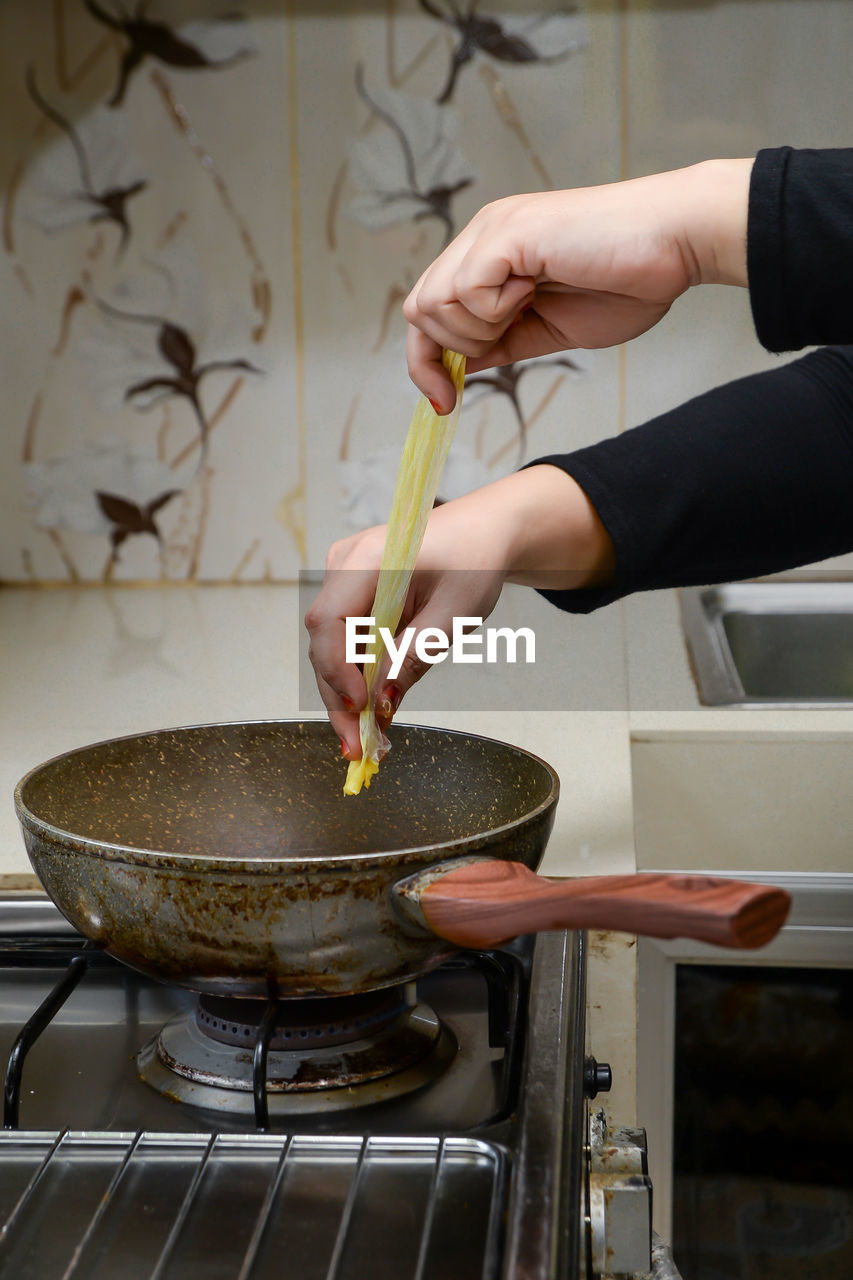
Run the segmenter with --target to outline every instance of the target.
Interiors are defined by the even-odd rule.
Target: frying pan
[[[665,937],[682,935],[731,946],[760,946],[777,933],[788,911],[788,895],[766,886],[698,877],[614,875],[556,882],[535,875],[553,824],[560,783],[552,767],[527,751],[488,738],[423,727],[393,726],[392,752],[375,786],[356,798],[342,796],[341,762],[327,723],[319,720],[210,724],[108,740],[61,755],[28,773],[16,788],[15,802],[30,860],[48,894],[71,923],[122,961],[158,979],[217,995],[296,997],[353,993],[403,982],[439,964],[461,946],[487,947],[535,929],[598,927]]]

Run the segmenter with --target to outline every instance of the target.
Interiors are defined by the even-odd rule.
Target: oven
[[[791,915],[778,937],[755,954],[735,954],[682,939],[663,941],[643,938],[638,941],[638,1108],[648,1131],[650,1169],[655,1188],[654,1225],[671,1243],[685,1280],[712,1274],[764,1280],[819,1273],[826,1280],[853,1275],[853,1188],[846,1156],[853,1130],[853,874],[776,872],[772,880],[792,896]],[[759,880],[767,874],[744,872],[741,878]]]
[[[491,951],[466,951],[406,986],[356,1000],[257,1001],[213,999],[151,980],[84,941],[44,896],[16,894],[0,899],[0,1049],[7,1064],[0,1160],[0,1274],[22,1280],[196,1280],[259,1280],[292,1276],[304,1280],[474,1280],[529,1280],[646,1274],[650,1265],[651,1190],[642,1131],[610,1128],[595,1096],[609,1086],[610,1070],[585,1051],[585,935],[577,932],[542,933]],[[656,1275],[671,1275],[664,1250],[656,1249]]]

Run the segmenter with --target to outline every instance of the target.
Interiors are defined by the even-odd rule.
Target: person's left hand
[[[399,626],[434,627],[451,636],[455,617],[489,617],[507,580],[562,589],[582,587],[607,578],[612,571],[613,545],[590,500],[574,479],[559,467],[546,464],[529,467],[432,510]],[[328,552],[324,585],[304,619],[310,635],[309,655],[323,700],[348,760],[361,758],[358,717],[366,702],[366,688],[361,668],[345,661],[346,618],[370,616],[385,542],[386,526],[377,526],[335,543]],[[390,721],[406,691],[431,668],[417,656],[413,642],[391,687],[383,678],[390,664],[387,654],[377,683],[375,711],[382,728]]]
[[[345,630],[347,617],[369,617],[375,594],[387,526],[377,526],[337,543],[329,550],[324,586],[304,619],[310,634],[309,655],[320,692],[346,759],[360,759],[359,713],[366,703],[366,686],[360,668],[345,661]],[[455,531],[456,520],[436,521],[439,507],[430,521],[400,621],[399,630],[414,626],[416,632],[431,626],[451,635],[455,616],[487,617],[493,611],[506,577],[503,568],[470,568],[471,529],[463,541]],[[375,714],[380,727],[387,728],[404,695],[431,667],[417,656],[413,639],[392,682],[387,677],[391,657],[385,653],[376,686]]]

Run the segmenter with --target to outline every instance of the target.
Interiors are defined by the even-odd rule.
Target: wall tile
[[[682,0],[677,5],[651,0],[630,0],[627,19],[628,77],[626,169],[630,176],[674,168],[717,156],[750,156],[763,146],[849,146],[853,92],[849,72],[849,52],[853,38],[853,8],[843,0]],[[717,384],[778,364],[779,358],[763,351],[755,336],[746,292],[726,287],[704,288],[680,299],[661,325],[626,348],[626,425],[633,425]]]
[[[150,55],[130,75],[121,106],[109,108],[128,40],[80,3],[10,0],[2,9],[0,176],[5,190],[0,285],[8,314],[0,366],[6,398],[0,497],[0,576],[9,579],[292,579],[301,563],[319,567],[329,541],[384,516],[414,395],[404,368],[400,299],[443,243],[448,227],[435,210],[376,197],[375,182],[398,178],[403,157],[393,111],[422,149],[435,97],[446,87],[459,32],[412,0],[374,0],[354,5],[281,0],[246,2],[241,24],[221,24],[213,0],[184,0],[148,11],[212,64],[249,49],[231,65],[184,70]],[[477,53],[459,69],[441,126],[450,132],[435,173],[466,184],[446,203],[456,230],[486,201],[511,191],[592,183],[764,145],[846,143],[853,9],[843,0],[731,0],[716,4],[603,0],[562,21],[552,0],[511,4],[481,5],[505,36],[566,57],[517,64]],[[578,371],[546,362],[523,369],[514,387],[471,386],[442,496],[452,496],[547,451],[585,443],[636,422],[718,382],[774,363],[755,342],[746,298],[717,288],[683,298],[665,322],[625,351],[577,355]],[[143,413],[144,393],[125,398],[132,385],[177,371],[156,349],[157,327],[104,315],[97,300],[180,324],[198,346],[198,362],[244,360],[261,372],[228,367],[205,375],[201,395],[205,416],[215,419],[206,467],[199,468],[199,427],[189,399],[174,395]],[[78,156],[67,133],[26,91],[30,64],[43,102],[74,126],[96,186],[146,184],[124,200],[130,231],[123,249],[118,222],[88,223]],[[137,523],[143,533],[128,533],[111,563],[110,538]],[[98,502],[97,491],[134,503],[138,512]],[[623,7],[628,61],[622,68]]]
[[[304,272],[309,565],[320,567],[329,541],[386,518],[399,453],[416,397],[405,371],[401,300],[453,231],[459,230],[484,202],[514,192],[613,180],[618,174],[618,24],[614,4],[597,5],[573,19],[551,20],[547,49],[574,49],[559,59],[515,65],[478,53],[461,68],[450,99],[439,116],[433,103],[446,85],[458,34],[411,2],[312,17],[300,9],[295,26],[298,56],[302,267]],[[523,370],[514,388],[471,384],[440,495],[449,498],[513,469],[522,460],[616,430],[618,407],[616,354],[579,355],[576,371],[550,361]],[[419,209],[388,198],[406,179],[401,133],[406,132],[419,172],[450,185],[471,178],[449,201],[450,226],[424,204]],[[521,31],[534,41],[538,13],[557,6],[520,4],[511,18],[498,5],[494,11],[506,38]],[[445,136],[444,170],[430,171],[425,138],[433,128]],[[518,410],[527,425],[527,440],[519,439]]]
[[[130,44],[128,33],[110,26],[118,6],[16,1],[4,6],[0,79],[5,118],[14,122],[14,139],[3,148],[4,203],[0,285],[12,331],[0,357],[7,398],[3,440],[1,575],[8,579],[219,579],[293,576],[300,560],[299,541],[280,519],[280,504],[290,486],[299,427],[287,407],[293,400],[291,269],[284,77],[285,25],[276,15],[221,22],[212,2],[149,8],[148,53],[122,84],[121,66]],[[204,457],[200,417],[210,440]]]

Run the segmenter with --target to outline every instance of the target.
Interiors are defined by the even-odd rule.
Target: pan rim
[[[307,849],[292,857],[249,859],[145,849],[77,835],[38,817],[26,804],[22,794],[32,778],[55,764],[91,750],[133,740],[200,730],[328,723],[323,716],[277,717],[194,723],[113,736],[59,753],[28,770],[14,788],[14,806],[20,824],[36,836],[45,836],[64,848],[63,852],[87,854],[106,861],[161,870],[190,870],[203,874],[235,873],[276,875],[286,871],[308,874],[326,869],[343,870],[407,863],[421,855],[424,861],[439,862],[470,856],[479,848],[556,808],[560,792],[560,778],[553,766],[530,750],[486,735],[433,726],[402,723],[392,725],[392,734],[412,729],[419,734],[435,733],[489,743],[512,750],[541,766],[552,782],[547,796],[534,808],[514,820],[479,832],[474,835],[427,845],[414,845],[399,849],[309,857]],[[443,851],[452,849],[452,853],[443,858]]]

